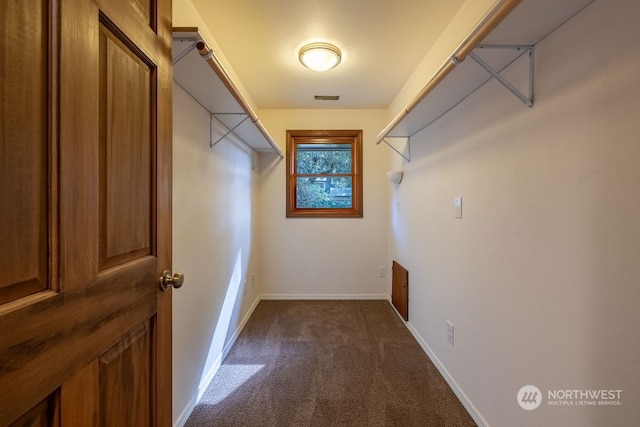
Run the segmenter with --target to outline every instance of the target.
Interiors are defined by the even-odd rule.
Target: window
[[[340,130],[318,131],[300,130],[302,131],[287,131],[287,175],[286,179],[287,203],[286,207],[287,217],[350,217],[363,218],[362,197],[362,130]]]

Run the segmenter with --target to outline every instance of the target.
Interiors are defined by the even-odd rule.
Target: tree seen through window
[[[362,217],[361,140],[361,131],[289,131],[287,143],[287,216],[311,216]]]
[[[296,206],[300,208],[350,208],[352,204],[352,180],[351,176],[352,168],[352,152],[350,144],[298,144],[296,151],[296,167],[298,176],[296,186]]]

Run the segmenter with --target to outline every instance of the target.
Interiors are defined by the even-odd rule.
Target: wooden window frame
[[[286,214],[287,218],[303,217],[308,218],[363,218],[363,175],[362,130],[287,130],[286,139]],[[352,179],[352,208],[297,208],[296,203],[296,185],[298,175],[296,165],[297,144],[315,144],[323,144],[332,143],[351,144],[352,154],[352,167],[350,175]],[[332,176],[330,173],[325,176]]]

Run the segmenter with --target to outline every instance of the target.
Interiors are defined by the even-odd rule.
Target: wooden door
[[[393,260],[392,269],[392,303],[393,305],[404,320],[408,322],[408,271],[401,265],[397,262]]]
[[[161,271],[171,267],[171,0],[1,0],[0,15],[0,259],[0,426],[169,426],[171,422],[171,291],[160,292],[157,281]]]

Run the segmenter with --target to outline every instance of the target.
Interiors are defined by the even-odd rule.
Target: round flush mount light
[[[341,61],[341,52],[339,48],[332,44],[320,42],[304,45],[299,52],[299,60],[304,66],[314,71],[322,72],[336,67]]]

